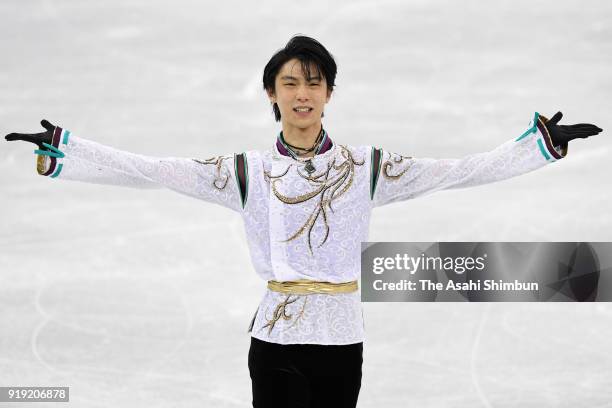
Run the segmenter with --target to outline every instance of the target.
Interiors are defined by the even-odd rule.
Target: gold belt
[[[358,290],[358,285],[357,280],[348,282],[336,283],[315,281],[303,279],[292,281],[288,281],[280,282],[273,280],[268,281],[267,287],[272,290],[277,292],[293,294],[329,293],[350,293]]]

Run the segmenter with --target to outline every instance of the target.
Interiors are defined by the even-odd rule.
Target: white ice
[[[318,38],[335,56],[339,67],[335,94],[325,112],[324,124],[333,140],[344,144],[374,144],[409,156],[454,157],[487,150],[524,132],[535,110],[549,117],[561,109],[564,123],[595,123],[605,130],[599,136],[571,142],[567,159],[518,178],[486,186],[447,192],[374,210],[369,241],[612,241],[611,134],[612,6],[606,1],[403,1],[339,2],[133,1],[3,0],[0,4],[0,134],[43,130],[38,123],[43,117],[85,138],[142,154],[207,158],[213,155],[270,148],[278,131],[261,85],[262,70],[271,55],[298,32]],[[265,288],[251,267],[240,217],[228,210],[167,191],[147,191],[53,180],[36,175],[34,145],[0,140],[0,385],[70,386],[73,407],[249,407],[252,398],[246,357],[250,338],[246,328]],[[612,307],[606,303],[364,303],[366,337],[360,407],[591,407],[612,407]]]

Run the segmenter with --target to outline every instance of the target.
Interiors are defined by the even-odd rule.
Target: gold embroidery
[[[285,171],[281,174],[277,176],[271,176],[269,171],[264,170],[264,177],[265,181],[269,182],[271,178],[280,178],[287,174],[287,173],[289,170],[293,165],[289,165]]]
[[[270,334],[276,323],[281,317],[285,320],[290,320],[293,315],[288,315],[286,312],[286,306],[298,300],[299,296],[292,300],[290,300],[291,295],[288,295],[285,300],[281,302],[276,306],[275,310],[271,319],[269,319],[264,315],[267,321],[267,324],[261,327],[260,330],[268,327],[268,334]],[[287,328],[293,327],[297,321],[301,318],[303,314],[306,301],[306,296],[304,302],[302,305],[302,309],[292,325]]]
[[[305,308],[306,303],[308,298],[308,296],[304,296],[304,301],[302,305],[302,307],[298,315],[295,319],[293,323],[289,326],[286,328],[288,329],[295,326],[298,321],[300,320],[303,315]]]
[[[272,320],[266,318],[267,308],[264,317],[268,322],[265,326],[260,327],[259,331],[269,326],[268,335],[271,332],[275,324],[281,317],[288,321],[293,315],[286,315],[286,306],[298,300],[300,294],[304,299],[301,310],[292,324],[287,327],[287,329],[294,327],[300,320],[304,313],[309,294],[318,293],[324,294],[345,293],[351,293],[358,290],[358,280],[348,282],[336,283],[321,281],[316,281],[305,279],[299,279],[291,281],[280,281],[272,280],[268,281],[268,289],[275,292],[288,294],[285,300],[279,303],[276,308]],[[296,295],[296,299],[290,300],[290,295]]]
[[[393,159],[393,163],[391,162],[391,158],[383,163],[383,176],[389,179],[397,179],[401,177],[411,167],[411,163],[400,173],[395,175],[389,174],[389,169],[395,165],[393,164],[398,164],[402,163],[404,159],[410,159],[413,157],[403,156],[399,154],[394,153],[390,154],[397,156]]]
[[[350,151],[345,145],[340,145],[341,150],[341,154],[346,160],[336,165],[336,157],[333,162],[328,164],[327,169],[318,175],[306,175],[298,170],[297,173],[304,179],[317,186],[314,190],[294,197],[289,197],[282,194],[278,191],[276,185],[282,182],[282,178],[288,171],[291,165],[280,176],[271,176],[268,172],[265,176],[269,179],[274,179],[272,182],[272,189],[276,197],[285,204],[296,204],[305,202],[320,195],[317,206],[305,223],[292,235],[287,239],[279,242],[288,242],[299,237],[303,233],[308,230],[308,246],[312,257],[313,254],[311,236],[312,230],[319,216],[322,215],[323,220],[325,227],[325,235],[322,241],[317,247],[321,247],[326,241],[329,235],[328,215],[326,211],[327,206],[332,213],[334,213],[332,202],[344,194],[351,186],[353,182],[355,170],[355,164],[359,166],[365,164],[365,158],[360,162],[355,161]],[[330,178],[330,172],[332,169],[336,171]]]
[[[221,174],[222,166],[223,161],[228,159],[233,156],[219,156],[215,157],[212,157],[208,159],[204,160],[192,159],[198,163],[206,165],[208,164],[212,164],[216,165],[217,174],[215,179],[212,184],[219,190],[223,190],[226,186],[229,179],[229,175],[227,174],[224,175],[225,178],[222,178]],[[221,182],[224,183],[220,186],[217,185],[217,182]]]

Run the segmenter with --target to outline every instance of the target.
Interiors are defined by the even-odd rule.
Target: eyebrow
[[[291,76],[285,75],[287,76],[283,76],[279,79],[284,80],[292,80],[297,81],[298,79],[298,78]],[[317,77],[312,77],[308,80],[310,81],[314,81],[321,80],[321,77],[319,76],[315,76]]]

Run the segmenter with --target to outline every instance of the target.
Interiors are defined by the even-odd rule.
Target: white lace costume
[[[166,188],[209,202],[219,204],[240,214],[245,226],[252,263],[258,275],[264,280],[289,281],[304,279],[337,283],[358,280],[360,276],[361,241],[367,241],[372,208],[429,194],[442,189],[460,188],[489,183],[524,174],[566,156],[567,146],[554,147],[544,125],[546,120],[536,112],[526,132],[487,152],[469,155],[460,159],[413,158],[366,145],[356,146],[334,144],[330,149],[311,158],[315,170],[310,176],[304,169],[305,163],[281,154],[276,144],[272,149],[219,156],[206,159],[152,157],[126,152],[75,136],[58,127],[52,139],[56,157],[38,156],[38,173],[54,178],[141,188]],[[267,289],[253,321],[251,335],[265,341],[283,344],[350,344],[364,341],[364,327],[360,293],[288,295]]]

